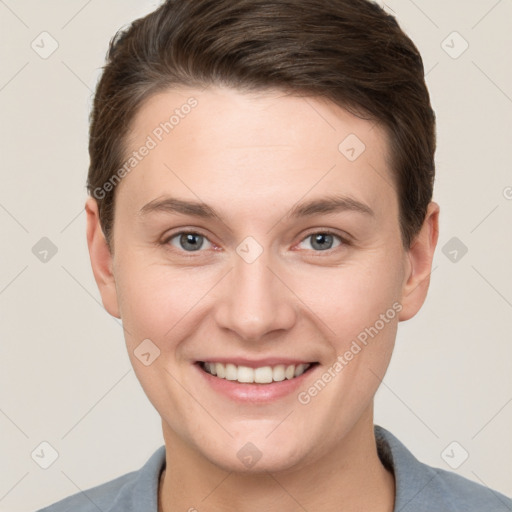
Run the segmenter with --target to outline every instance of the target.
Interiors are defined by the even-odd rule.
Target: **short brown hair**
[[[425,82],[423,63],[416,46],[400,28],[396,19],[370,0],[167,0],[155,11],[117,32],[111,41],[102,75],[97,85],[90,121],[88,191],[98,202],[101,225],[110,248],[114,217],[115,187],[103,188],[125,161],[127,140],[135,114],[145,100],[157,93],[177,86],[204,87],[211,85],[224,85],[238,90],[257,91],[274,89],[326,99],[361,117],[375,121],[384,128],[389,140],[390,163],[398,194],[403,245],[408,248],[422,225],[433,191],[435,170],[434,157],[436,143],[434,114]]]

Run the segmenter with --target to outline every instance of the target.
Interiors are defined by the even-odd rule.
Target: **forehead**
[[[137,162],[121,181],[117,193],[130,195],[130,202],[140,206],[168,192],[183,197],[212,201],[221,208],[226,207],[226,199],[241,212],[254,212],[263,202],[267,205],[287,203],[290,207],[302,198],[312,198],[327,193],[343,193],[370,204],[377,210],[396,212],[397,200],[394,182],[389,169],[387,139],[383,130],[373,122],[359,118],[332,103],[315,98],[294,96],[277,90],[254,93],[244,93],[229,88],[211,87],[204,90],[183,88],[170,90],[152,96],[139,109],[132,123],[127,158],[135,151],[139,153]],[[139,151],[146,146],[149,150]]]

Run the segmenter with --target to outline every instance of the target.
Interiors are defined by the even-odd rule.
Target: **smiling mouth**
[[[312,363],[292,365],[282,365],[265,366],[254,368],[229,363],[225,364],[217,362],[207,362],[199,361],[198,364],[203,371],[211,375],[221,379],[235,381],[240,383],[255,384],[269,384],[286,380],[291,380],[300,376],[309,371],[315,366],[320,364],[316,362]]]

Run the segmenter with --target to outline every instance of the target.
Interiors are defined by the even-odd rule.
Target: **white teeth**
[[[237,379],[239,382],[246,383],[253,383],[255,380],[254,369],[249,367],[242,366],[238,366],[237,369],[238,370]]]
[[[255,369],[254,372],[254,381],[257,383],[268,383],[272,382],[273,378],[273,371],[271,367],[270,366],[266,366],[264,367],[260,367]]]
[[[229,364],[229,363],[225,365],[225,378],[228,380],[237,380],[237,367],[233,364]]]
[[[295,368],[294,375],[296,377],[297,377],[303,374],[306,369],[308,365],[306,364],[300,364]]]
[[[283,381],[285,378],[285,366],[283,365],[278,365],[273,368],[273,373],[272,377],[274,381]]]
[[[242,383],[256,383],[263,384],[282,381],[286,379],[289,380],[302,375],[312,364],[286,365],[266,366],[257,368],[253,368],[244,366],[237,366],[231,363],[224,364],[222,363],[212,363],[206,362],[202,364],[205,371],[220,378],[233,381],[235,380]]]
[[[226,373],[225,366],[221,363],[216,363],[216,373],[219,378],[224,378],[226,377]]]
[[[295,367],[294,365],[290,365],[286,367],[285,374],[286,379],[292,379],[294,376]]]

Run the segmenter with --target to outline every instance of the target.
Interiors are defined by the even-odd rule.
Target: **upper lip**
[[[230,363],[239,366],[244,366],[254,368],[269,366],[286,365],[284,366],[304,364],[314,364],[316,361],[311,361],[293,358],[280,358],[276,357],[259,359],[257,360],[245,358],[221,358],[214,357],[210,358],[205,358],[199,362],[217,363],[221,363],[225,365]]]

